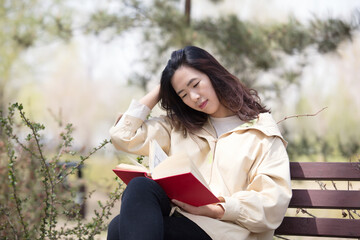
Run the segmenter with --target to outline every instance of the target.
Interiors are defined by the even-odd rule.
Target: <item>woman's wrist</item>
[[[217,217],[215,218],[220,219],[224,216],[225,211],[224,204],[224,203],[218,203],[217,205],[219,210],[217,212]]]
[[[157,104],[159,100],[160,86],[161,85],[158,85],[154,88],[143,97],[139,100],[139,102],[145,105],[151,109]]]

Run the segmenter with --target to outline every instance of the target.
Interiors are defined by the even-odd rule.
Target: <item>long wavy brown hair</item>
[[[270,111],[261,105],[261,101],[256,90],[247,87],[236,77],[227,71],[213,56],[203,49],[193,46],[187,46],[185,48],[172,52],[171,57],[162,73],[160,84],[160,106],[165,109],[167,114],[173,122],[176,127],[184,127],[188,131],[192,132],[202,127],[208,118],[208,114],[195,110],[185,104],[172,87],[171,80],[175,72],[179,67],[184,66],[191,67],[206,74],[209,78],[220,102],[227,108],[239,116],[240,119],[246,122],[257,118],[260,113],[268,112]]]

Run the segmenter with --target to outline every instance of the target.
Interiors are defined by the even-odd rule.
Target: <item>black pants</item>
[[[167,239],[165,240],[177,239],[181,240],[188,239],[211,240],[211,238],[196,224],[187,218],[181,215],[173,216],[169,216],[171,208],[170,200],[160,186],[153,180],[143,177],[138,177],[130,181],[123,194],[120,213],[109,223],[107,240],[131,240],[156,240]]]

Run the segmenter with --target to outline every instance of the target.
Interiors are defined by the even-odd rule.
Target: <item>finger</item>
[[[173,199],[172,198],[172,202],[176,205],[185,210],[185,209],[187,206],[188,205],[180,201]]]
[[[179,205],[180,201],[179,201],[175,199],[171,199],[172,203],[177,204],[175,205]]]

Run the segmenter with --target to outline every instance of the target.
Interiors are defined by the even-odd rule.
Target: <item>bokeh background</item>
[[[172,51],[188,45],[195,45],[207,49],[227,68],[244,82],[258,91],[263,101],[271,110],[289,144],[288,149],[291,161],[359,161],[360,145],[360,30],[360,0],[308,0],[298,1],[276,0],[170,0],[76,0],[29,0],[15,1],[3,0],[0,6],[0,108],[5,115],[10,102],[22,103],[29,118],[44,124],[43,139],[46,149],[51,152],[59,138],[59,127],[71,122],[75,128],[73,148],[80,154],[87,152],[109,137],[108,131],[119,113],[125,111],[132,98],[139,98],[159,82],[161,72]],[[107,199],[106,193],[113,188],[114,176],[110,169],[127,157],[109,145],[85,162],[85,177],[89,190],[97,190],[92,197],[94,201]],[[161,114],[162,110],[157,107],[152,115]],[[92,208],[88,207],[90,217]],[[114,214],[119,210],[114,207]]]

